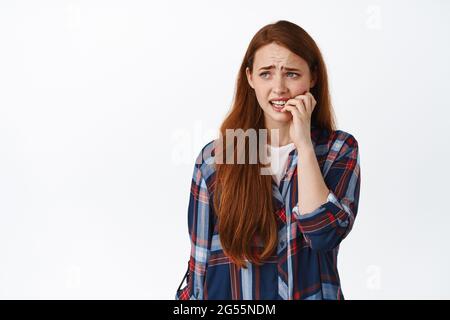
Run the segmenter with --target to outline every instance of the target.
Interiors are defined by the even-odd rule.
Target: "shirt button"
[[[283,248],[285,247],[285,242],[286,241],[282,240],[280,242],[280,247]]]

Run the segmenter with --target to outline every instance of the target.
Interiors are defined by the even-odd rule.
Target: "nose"
[[[286,91],[287,90],[284,77],[279,75],[275,77],[273,90],[275,94],[280,95],[284,94]]]

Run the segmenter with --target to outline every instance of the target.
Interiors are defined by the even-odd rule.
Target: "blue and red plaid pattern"
[[[260,266],[254,265],[247,260],[247,269],[239,268],[223,253],[219,238],[217,221],[212,204],[215,174],[214,165],[214,140],[205,145],[197,158],[193,173],[188,211],[188,229],[191,242],[191,250],[186,273],[175,295],[176,300],[224,299],[229,300],[269,300],[328,299],[335,300],[344,299],[337,268],[337,259],[340,243],[349,233],[352,228],[358,209],[360,185],[360,163],[357,140],[350,134],[340,130],[331,131],[311,126],[311,136],[316,156],[329,192],[327,202],[310,213],[300,214],[298,204],[298,193],[297,164],[298,154],[296,148],[289,153],[286,175],[282,179],[279,186],[272,180],[274,212],[278,226],[278,241],[277,253],[273,255]],[[254,249],[263,251],[260,242],[254,242]],[[188,284],[180,288],[186,278]]]

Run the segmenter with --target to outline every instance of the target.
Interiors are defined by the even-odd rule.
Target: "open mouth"
[[[286,102],[287,101],[270,101],[270,103],[275,110],[276,111],[280,112],[284,107]]]

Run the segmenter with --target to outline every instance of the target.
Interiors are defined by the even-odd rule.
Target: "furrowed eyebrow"
[[[300,72],[300,70],[296,68],[284,67],[281,68],[287,71],[296,71]],[[268,70],[273,69],[276,67],[273,65],[270,66],[262,67],[258,70]]]

